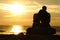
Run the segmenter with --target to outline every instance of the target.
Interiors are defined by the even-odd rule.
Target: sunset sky
[[[47,6],[47,10],[51,15],[51,22],[50,22],[52,26],[60,26],[60,17],[59,19],[60,15],[60,0],[0,0],[0,25],[11,25],[15,24],[26,25],[32,25],[33,15],[34,13],[38,13],[38,11],[43,7],[41,6],[46,5]]]

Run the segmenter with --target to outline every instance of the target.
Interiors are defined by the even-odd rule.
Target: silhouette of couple
[[[33,15],[33,23],[32,28],[28,28],[27,30],[27,34],[55,34],[55,29],[50,27],[50,19],[51,15],[46,11],[47,9],[46,5],[45,7],[44,5],[41,10],[37,13]]]
[[[43,27],[45,26],[46,27],[50,27],[49,22],[50,24],[50,15],[47,11],[46,12],[47,8],[46,6],[41,7],[43,8],[37,13],[39,14],[34,14],[33,19],[33,27],[38,27],[36,26],[40,27],[38,26]]]

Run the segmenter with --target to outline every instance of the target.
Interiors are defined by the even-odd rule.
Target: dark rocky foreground
[[[23,36],[19,35],[0,35],[0,40],[60,40],[60,35],[21,35]]]

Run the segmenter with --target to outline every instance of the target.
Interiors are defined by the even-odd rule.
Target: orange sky
[[[27,1],[23,0],[19,1],[20,0],[13,1],[15,0],[11,1],[13,0],[8,1],[10,0],[3,1],[5,0],[0,0],[0,25],[3,24],[12,24],[10,25],[14,24],[27,25],[32,25],[33,15],[33,14],[38,12],[44,4],[45,5],[46,5],[48,9],[47,10],[51,15],[51,25],[54,26],[60,26],[60,17],[59,19],[60,15],[60,10],[59,6],[60,8],[59,2],[60,4],[60,1],[55,2],[57,1],[55,0],[51,1],[53,2],[49,1],[47,2],[46,0],[45,2],[42,0],[38,1],[40,0],[30,0],[32,1],[26,0]],[[18,3],[22,5],[24,5],[25,9],[25,12],[22,13],[20,12],[21,13],[15,16],[11,14],[14,14],[12,13],[8,10],[4,10],[3,8],[5,4],[11,5],[15,3]],[[18,7],[17,8],[20,10]],[[39,4],[39,2],[40,2],[40,3]],[[51,2],[51,3],[50,4],[50,2]],[[48,4],[47,5],[47,3],[48,3]]]

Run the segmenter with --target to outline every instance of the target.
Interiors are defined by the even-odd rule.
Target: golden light
[[[20,33],[21,31],[22,33],[22,26],[16,25],[14,25],[10,32],[14,33],[16,35]]]
[[[12,4],[7,5],[9,4],[4,4],[4,5],[3,9],[6,10],[10,11],[10,13],[11,11],[13,15],[17,15],[22,14],[25,12],[25,8],[22,4],[16,3]]]
[[[19,14],[25,11],[24,8],[25,7],[19,4],[12,4],[9,9],[10,11],[17,15],[18,14]]]

